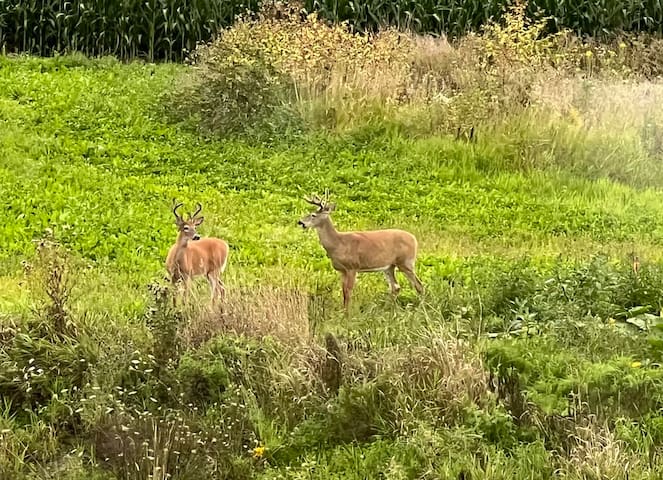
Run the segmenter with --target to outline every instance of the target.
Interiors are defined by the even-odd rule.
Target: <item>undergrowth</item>
[[[655,478],[661,475],[663,308],[661,161],[657,43],[594,44],[562,33],[549,37],[517,7],[501,23],[452,43],[385,30],[366,37],[293,11],[280,20],[266,14],[242,20],[197,52],[193,66],[137,64],[75,56],[50,59],[0,57],[0,190],[6,202],[0,221],[0,478],[132,479],[255,478]],[[337,199],[334,221],[342,231],[394,227],[412,231],[419,241],[418,270],[427,292],[420,298],[407,285],[395,300],[380,275],[361,275],[349,317],[342,314],[340,283],[316,237],[295,226],[306,207],[300,196],[328,188]],[[174,307],[162,264],[176,233],[169,205],[173,196],[204,204],[206,219],[200,234],[225,238],[230,245],[224,304],[209,309],[205,282],[195,283],[189,305]]]

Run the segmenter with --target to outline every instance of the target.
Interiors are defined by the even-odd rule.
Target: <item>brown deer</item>
[[[201,203],[197,203],[197,209],[186,221],[177,212],[183,203],[174,204],[173,211],[176,225],[179,233],[176,242],[169,250],[166,262],[166,266],[174,286],[181,280],[184,284],[185,297],[188,297],[191,281],[194,277],[205,276],[210,284],[212,303],[218,297],[222,300],[225,293],[225,288],[220,276],[224,271],[227,263],[229,248],[226,242],[217,238],[201,238],[196,230],[205,218],[198,216],[202,209]]]
[[[318,207],[316,211],[299,220],[298,224],[304,228],[316,228],[320,242],[331,260],[334,268],[342,275],[343,305],[347,313],[357,273],[381,271],[383,272],[394,296],[398,295],[400,288],[395,276],[396,267],[405,274],[411,284],[421,295],[425,289],[414,271],[417,252],[417,241],[414,235],[402,230],[392,229],[357,232],[337,232],[330,217],[331,212],[335,210],[335,205],[329,203],[327,197],[324,201],[315,196],[304,199],[309,203]]]

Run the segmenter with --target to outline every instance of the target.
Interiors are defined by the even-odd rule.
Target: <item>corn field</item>
[[[78,51],[92,56],[113,55],[122,59],[143,58],[150,60],[179,60],[199,42],[209,40],[222,28],[230,25],[239,13],[259,8],[260,0],[0,0],[0,48],[10,52],[27,52],[44,56],[56,53]],[[487,21],[499,17],[510,0],[305,0],[306,10],[319,12],[323,17],[335,21],[348,21],[357,31],[369,31],[387,25],[424,33],[444,33],[452,38],[477,29]],[[551,17],[550,30],[568,28],[578,34],[601,38],[623,32],[645,32],[659,34],[663,33],[663,2],[659,0],[598,0],[594,1],[564,0],[529,0],[528,11],[531,16],[542,15]]]
[[[242,2],[230,0],[19,0],[0,0],[0,46],[7,52],[27,52],[44,56],[59,52],[79,51],[91,56],[113,55],[122,59],[143,58],[150,60],[180,60],[185,52],[192,50],[199,41],[207,41],[222,28],[231,24],[238,13],[257,8],[258,0],[246,0]]]
[[[317,11],[325,17],[337,21],[349,21],[357,31],[373,30],[378,27],[388,25],[429,33],[443,33],[450,37],[459,36],[471,30],[476,30],[489,19],[497,19],[512,0],[319,0],[306,0],[306,8],[310,11]],[[567,28],[579,35],[600,38],[624,32],[646,32],[659,34],[663,32],[663,1],[657,0],[529,0],[528,13],[531,17],[542,15],[551,18],[550,31]]]

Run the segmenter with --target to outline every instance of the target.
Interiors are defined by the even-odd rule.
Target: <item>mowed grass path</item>
[[[120,64],[112,60],[93,61],[67,57],[59,59],[0,58],[0,191],[6,208],[0,209],[0,281],[2,305],[9,306],[19,294],[20,262],[34,254],[32,241],[51,228],[57,240],[94,266],[105,280],[99,285],[125,295],[144,296],[146,282],[164,277],[163,260],[176,235],[170,205],[175,196],[193,210],[196,201],[204,205],[202,234],[222,236],[232,247],[228,274],[230,283],[337,281],[315,235],[302,233],[295,221],[310,209],[301,196],[330,189],[338,205],[334,219],[339,230],[397,227],[410,230],[420,238],[420,275],[427,284],[434,284],[467,260],[488,257],[582,258],[602,251],[623,259],[632,251],[658,260],[663,236],[663,198],[658,190],[643,190],[601,179],[591,179],[560,169],[522,171],[502,158],[508,148],[483,136],[477,146],[456,142],[451,138],[409,139],[374,128],[339,136],[316,135],[294,139],[276,139],[272,146],[237,140],[208,139],[168,123],[159,99],[184,66],[169,65]],[[517,159],[518,151],[506,152]]]

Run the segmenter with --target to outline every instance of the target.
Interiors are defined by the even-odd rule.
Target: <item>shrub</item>
[[[500,125],[532,107],[546,111],[553,107],[542,100],[547,86],[582,71],[591,76],[624,75],[650,70],[654,67],[636,68],[628,52],[634,48],[654,51],[659,44],[642,42],[607,46],[578,40],[565,31],[546,35],[547,19],[529,20],[525,4],[517,2],[509,7],[499,22],[489,21],[481,33],[468,35],[451,44],[444,38],[419,37],[387,28],[364,34],[354,32],[345,24],[328,25],[315,14],[307,15],[294,4],[275,9],[265,4],[258,16],[241,18],[214,41],[197,49],[193,57],[193,70],[181,78],[169,102],[169,110],[178,120],[196,124],[205,131],[225,135],[250,132],[254,136],[261,132],[269,137],[308,128],[352,129],[375,125],[400,129],[419,134],[462,132],[472,127]]]
[[[199,124],[205,130],[223,134],[234,134],[247,130],[281,131],[299,127],[303,118],[316,125],[332,126],[364,113],[367,102],[396,101],[403,92],[408,69],[407,65],[408,37],[389,30],[371,37],[351,33],[345,25],[327,25],[314,14],[302,16],[296,6],[283,10],[276,19],[274,13],[266,6],[256,18],[242,18],[232,27],[223,31],[217,40],[197,49],[192,59],[194,67],[191,75],[182,79],[171,101],[181,120],[199,113]]]

